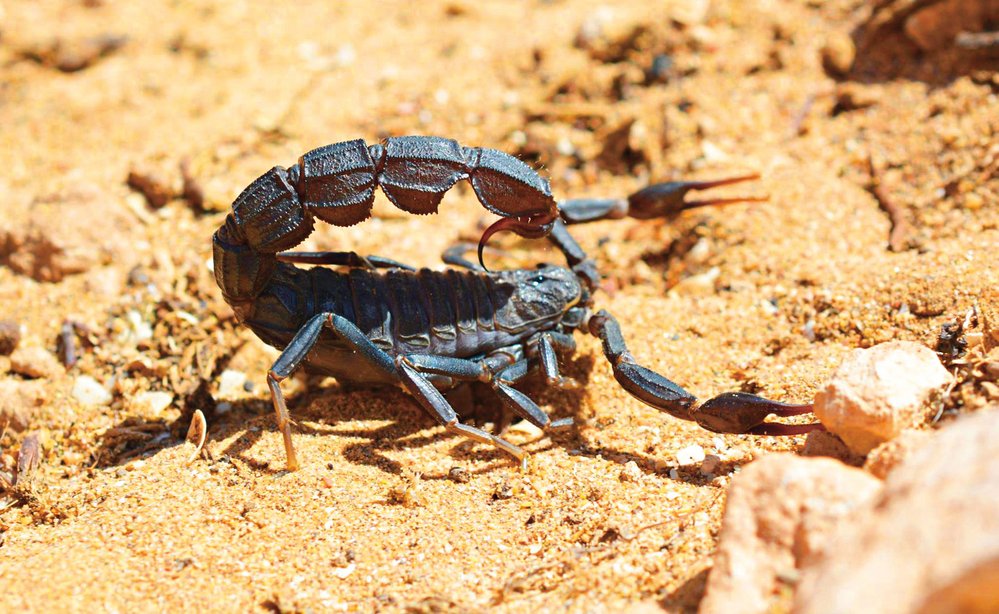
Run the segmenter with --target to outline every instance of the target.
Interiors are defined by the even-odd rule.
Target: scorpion
[[[696,398],[679,385],[637,362],[628,349],[618,321],[608,311],[592,309],[600,278],[595,265],[566,229],[571,224],[627,217],[639,219],[664,218],[695,207],[760,199],[738,198],[686,201],[687,193],[757,178],[753,175],[701,182],[671,182],[651,185],[624,198],[554,200],[548,182],[518,158],[491,148],[465,147],[448,138],[405,135],[370,145],[359,139],[322,146],[303,155],[294,166],[272,168],[243,189],[213,237],[214,277],[238,321],[281,352],[266,376],[290,471],[299,466],[291,434],[291,421],[280,384],[300,367],[344,382],[402,387],[449,432],[497,447],[526,464],[526,451],[497,435],[462,422],[444,394],[466,382],[485,382],[511,412],[544,430],[568,425],[572,419],[553,420],[515,384],[539,370],[548,384],[567,388],[578,384],[559,372],[559,357],[575,350],[574,331],[596,336],[619,384],[642,403],[715,432],[789,436],[818,428],[822,425],[767,422],[768,415],[791,416],[810,412],[811,405],[786,404],[743,392],[727,392],[698,405]],[[445,270],[417,269],[385,257],[347,252],[289,252],[313,232],[315,218],[337,226],[351,226],[370,217],[377,186],[397,208],[415,214],[436,213],[444,194],[460,180],[468,181],[481,205],[501,218],[485,231],[478,245],[478,264],[464,257],[475,245],[459,244],[444,252]],[[482,264],[483,247],[490,236],[504,229],[528,238],[545,238],[565,256],[568,266],[538,264],[536,268],[490,271]]]

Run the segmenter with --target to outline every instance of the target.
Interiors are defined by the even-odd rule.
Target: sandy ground
[[[80,360],[65,373],[47,377],[27,430],[7,429],[0,442],[8,469],[28,432],[39,434],[43,459],[23,497],[0,506],[0,609],[84,611],[178,610],[235,611],[615,610],[640,601],[678,611],[696,609],[710,564],[728,483],[740,466],[771,450],[799,450],[803,441],[714,435],[640,405],[617,386],[595,340],[584,336],[564,368],[587,385],[573,394],[525,386],[554,417],[574,417],[576,426],[539,440],[514,428],[508,437],[533,452],[525,474],[499,452],[448,436],[400,392],[367,390],[304,376],[288,383],[302,470],[287,473],[263,378],[276,353],[236,324],[210,276],[211,238],[235,195],[260,173],[325,143],[408,134],[440,135],[517,154],[550,178],[556,198],[626,195],[652,181],[760,172],[761,181],[717,194],[769,195],[769,202],[690,212],[669,223],[626,220],[581,226],[576,233],[607,277],[598,304],[618,316],[637,358],[704,398],[732,389],[806,402],[849,350],[894,338],[933,344],[943,323],[960,320],[980,300],[996,302],[999,231],[999,107],[995,61],[944,50],[923,54],[896,29],[859,48],[852,68],[837,80],[823,66],[822,47],[834,37],[849,37],[863,18],[865,3],[774,0],[695,2],[600,3],[591,1],[322,3],[52,2],[0,4],[0,209],[7,240],[0,269],[0,315],[23,326],[21,345],[52,350],[64,321],[73,321]],[[438,216],[419,218],[394,209],[380,195],[374,219],[349,229],[319,228],[305,247],[358,250],[425,266],[457,239],[474,239],[488,216],[467,188],[449,193]],[[83,406],[70,391],[80,376],[92,376],[114,392],[109,406]],[[209,417],[208,456],[188,463],[194,447],[183,440],[195,408]],[[250,384],[217,412],[219,375],[225,368],[245,373]],[[690,444],[723,459],[712,474],[676,458]],[[957,388],[947,411],[969,411],[985,402],[981,387]],[[135,401],[149,389],[174,395],[169,408],[155,412]],[[529,261],[556,258],[546,247],[500,240]]]

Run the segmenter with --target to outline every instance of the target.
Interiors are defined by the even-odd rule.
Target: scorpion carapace
[[[523,461],[526,455],[518,446],[481,429],[463,424],[442,393],[471,380],[487,383],[506,407],[542,429],[560,425],[513,385],[539,369],[551,386],[576,385],[559,373],[558,354],[575,350],[574,331],[598,336],[618,382],[632,395],[647,404],[716,432],[785,435],[821,428],[818,424],[798,425],[764,422],[769,415],[789,416],[810,412],[809,405],[787,405],[745,393],[725,393],[700,405],[685,389],[636,362],[626,346],[619,324],[607,311],[591,311],[600,278],[595,266],[571,236],[565,225],[628,216],[637,218],[668,217],[691,207],[757,199],[684,200],[687,192],[755,178],[751,175],[712,182],[676,182],[652,185],[624,199],[577,199],[555,204],[548,183],[518,159],[493,149],[463,147],[451,139],[410,135],[367,146],[361,139],[330,145],[308,152],[292,168],[275,167],[250,184],[234,201],[232,212],[213,237],[216,280],[237,317],[265,342],[282,350],[267,378],[290,469],[298,465],[291,437],[291,424],[279,383],[299,367],[350,382],[402,386],[449,431],[501,448]],[[287,252],[311,234],[314,217],[341,227],[369,218],[377,185],[397,207],[417,214],[435,213],[444,193],[459,180],[469,180],[479,201],[502,220],[491,228],[512,230],[530,238],[544,236],[564,254],[569,267],[542,264],[533,269],[489,271],[463,257],[476,245],[461,244],[445,252],[444,261],[464,269],[418,270],[388,258],[345,252]],[[295,263],[317,265],[305,270]]]

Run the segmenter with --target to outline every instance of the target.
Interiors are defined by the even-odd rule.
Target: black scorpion
[[[231,212],[213,237],[215,278],[237,318],[268,344],[283,350],[266,377],[291,471],[299,466],[291,438],[290,420],[279,383],[300,367],[347,382],[376,385],[400,385],[449,431],[493,445],[526,462],[524,450],[502,438],[459,421],[443,392],[469,381],[486,382],[511,411],[544,430],[570,421],[554,421],[514,384],[540,368],[547,382],[560,387],[574,384],[559,374],[558,355],[575,349],[574,330],[598,336],[618,383],[639,401],[715,432],[787,435],[820,428],[817,424],[799,425],[764,422],[768,415],[790,416],[810,412],[810,406],[785,404],[744,393],[724,393],[698,406],[695,397],[675,383],[637,363],[628,350],[616,319],[606,311],[590,311],[599,277],[594,265],[568,232],[565,225],[626,216],[642,219],[667,217],[693,207],[748,199],[683,200],[688,192],[754,178],[740,177],[711,182],[675,182],[652,185],[623,199],[575,199],[556,204],[547,182],[520,160],[494,149],[462,147],[455,140],[410,135],[368,146],[361,139],[324,146],[304,154],[291,168],[274,167],[250,184],[235,200]],[[370,216],[377,185],[396,207],[415,214],[435,213],[444,193],[460,180],[468,180],[481,204],[502,218],[485,232],[479,244],[479,263],[486,238],[498,230],[510,230],[526,237],[545,237],[564,254],[569,267],[542,264],[533,269],[490,271],[463,258],[472,245],[460,245],[447,251],[444,260],[465,270],[418,270],[387,258],[344,252],[288,252],[313,232],[314,217],[339,227],[357,224]],[[294,263],[340,267],[297,268]]]

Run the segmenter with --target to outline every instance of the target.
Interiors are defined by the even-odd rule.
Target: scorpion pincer
[[[652,185],[623,199],[575,199],[556,204],[547,182],[520,160],[494,149],[464,147],[451,139],[409,135],[368,146],[361,139],[328,145],[306,153],[291,168],[274,167],[254,181],[234,201],[232,211],[213,237],[215,278],[238,320],[268,344],[283,350],[268,374],[267,379],[290,470],[298,468],[288,412],[279,383],[299,368],[357,384],[402,386],[449,431],[497,447],[526,462],[525,451],[500,437],[461,422],[443,393],[468,381],[485,382],[514,413],[545,430],[570,421],[554,420],[514,385],[538,369],[551,386],[572,386],[575,382],[559,374],[558,354],[575,350],[574,331],[587,332],[598,337],[618,383],[639,401],[715,432],[784,435],[820,428],[818,424],[796,425],[766,422],[767,415],[789,416],[810,412],[810,406],[784,404],[743,393],[725,393],[697,406],[695,398],[680,386],[636,362],[628,350],[617,320],[604,310],[591,311],[600,274],[567,230],[565,225],[628,216],[641,219],[671,216],[693,207],[755,199],[684,200],[687,192],[755,178],[751,175],[710,182],[675,182]],[[458,245],[444,253],[444,261],[458,267],[439,271],[414,268],[387,258],[347,252],[290,252],[313,231],[314,217],[339,227],[357,224],[370,216],[377,185],[396,207],[415,214],[435,213],[445,192],[460,180],[467,180],[485,208],[501,217],[479,241],[479,265],[463,257],[475,245]],[[527,237],[546,237],[565,257],[569,267],[542,264],[532,269],[488,271],[481,265],[482,246],[489,235],[507,229]],[[294,264],[321,265],[302,269]]]

